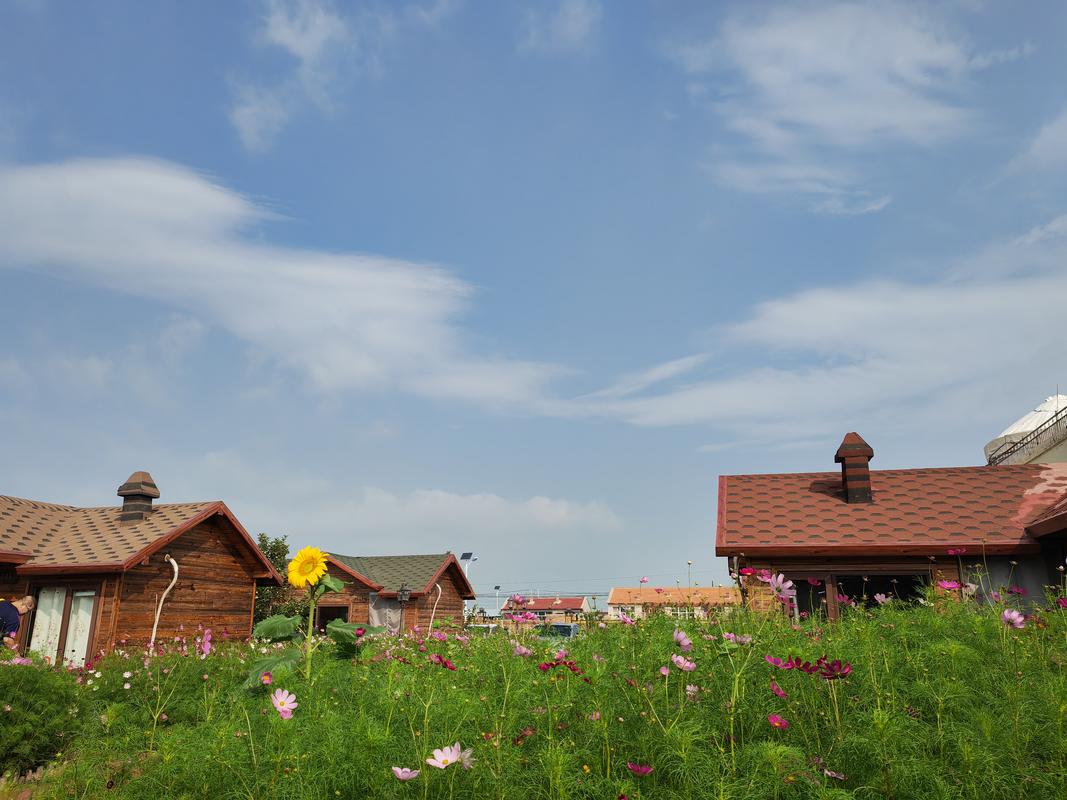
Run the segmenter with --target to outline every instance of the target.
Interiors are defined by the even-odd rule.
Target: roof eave
[[[1040,552],[1040,544],[1035,541],[1004,542],[996,543],[955,540],[941,544],[834,545],[830,544],[779,545],[773,544],[716,545],[716,557],[746,557],[799,558],[815,556],[825,557],[878,556],[890,557],[897,556],[927,557],[942,554],[945,548],[964,546],[971,553],[993,555],[1022,555]]]
[[[341,562],[331,554],[327,553],[327,560],[343,572],[367,586],[371,591],[376,591],[382,594],[381,591],[384,587],[356,570]]]

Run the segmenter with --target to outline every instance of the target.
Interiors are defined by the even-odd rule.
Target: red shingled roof
[[[1027,464],[972,467],[870,471],[873,502],[847,504],[843,496],[840,472],[720,476],[716,552],[717,556],[939,555],[948,547],[965,546],[971,553],[1036,553],[1040,547],[1034,536],[1050,532],[1048,523],[1067,511],[1067,464]]]

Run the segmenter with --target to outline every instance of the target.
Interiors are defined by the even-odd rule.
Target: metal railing
[[[1025,462],[1028,457],[1045,451],[1067,437],[1067,407],[1065,407],[1040,426],[1021,439],[1014,441],[1005,442],[988,457],[988,465],[996,465],[1004,463],[1011,459],[1013,464]]]

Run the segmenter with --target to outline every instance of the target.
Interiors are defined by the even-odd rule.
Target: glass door
[[[37,593],[37,605],[34,614],[29,649],[38,653],[51,663],[56,663],[61,654],[63,662],[75,666],[83,666],[89,649],[97,594],[96,589],[76,589],[66,586],[40,588]]]
[[[63,613],[65,607],[67,591],[66,587],[47,587],[40,590],[38,594],[29,649],[38,653],[51,663],[55,663],[62,631]]]

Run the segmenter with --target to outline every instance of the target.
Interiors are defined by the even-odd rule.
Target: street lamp
[[[405,607],[410,598],[411,592],[405,581],[399,588],[397,592],[397,598],[399,602],[401,611],[400,616],[400,632],[403,633],[404,627],[404,623],[403,619]]]
[[[501,608],[499,598],[499,594],[501,587],[500,585],[494,585],[495,597],[495,602],[497,610],[496,616],[499,617],[501,616]]]

